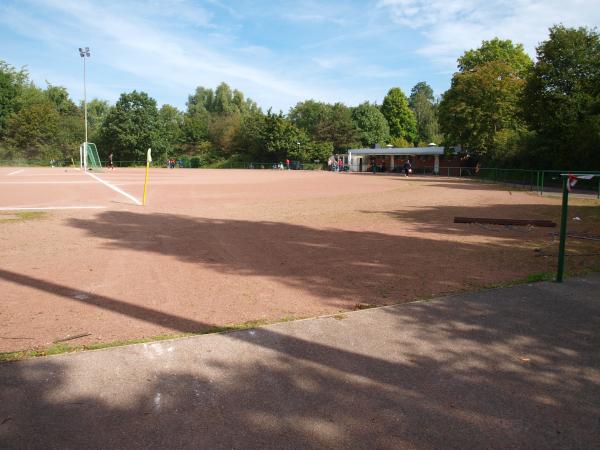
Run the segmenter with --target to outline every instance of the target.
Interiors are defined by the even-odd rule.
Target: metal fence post
[[[565,253],[566,231],[567,226],[568,204],[568,191],[567,186],[568,178],[566,175],[562,175],[563,185],[563,190],[562,207],[561,218],[560,239],[559,246],[558,263],[556,279],[557,282],[563,282],[564,264]]]

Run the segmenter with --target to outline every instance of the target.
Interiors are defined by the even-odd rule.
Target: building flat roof
[[[397,148],[394,147],[390,148],[378,148],[374,149],[370,148],[348,149],[348,153],[354,155],[404,155],[408,156],[413,155],[444,155],[444,147],[436,146],[430,146],[428,147],[419,147]]]

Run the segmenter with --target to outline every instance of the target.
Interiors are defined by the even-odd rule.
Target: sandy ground
[[[49,209],[41,217],[24,220],[6,211],[0,211],[0,352],[44,346],[73,335],[90,334],[69,342],[78,345],[152,336],[164,333],[195,332],[212,327],[254,320],[275,320],[287,317],[304,317],[354,309],[357,304],[392,304],[444,293],[455,292],[523,278],[533,274],[555,272],[558,229],[453,224],[453,216],[548,219],[559,221],[561,200],[462,179],[262,170],[216,170],[152,169],[145,208],[76,170],[0,168],[0,208],[35,207],[84,207],[96,209]],[[600,236],[599,201],[572,199],[568,231],[591,236]],[[600,241],[570,239],[568,252],[584,254],[567,258],[567,271],[600,268]],[[137,198],[141,198],[144,173],[142,169],[123,169],[96,175]]]

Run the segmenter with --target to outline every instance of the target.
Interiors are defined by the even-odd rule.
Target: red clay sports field
[[[333,173],[318,171],[151,169],[147,205],[140,206],[145,169],[121,169],[89,175],[75,169],[0,167],[0,352],[48,346],[61,339],[83,335],[69,343],[80,345],[205,330],[255,320],[267,321],[335,313],[364,305],[390,304],[553,273],[556,265],[557,229],[453,224],[453,216],[547,219],[559,220],[561,199],[455,178]],[[599,201],[571,199],[570,216],[581,220],[569,222],[569,232],[600,235]],[[599,241],[570,239],[568,252],[584,256],[567,258],[568,272],[600,268]]]

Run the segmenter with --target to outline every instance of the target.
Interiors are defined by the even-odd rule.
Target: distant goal
[[[84,143],[80,145],[80,166],[82,170],[102,171],[102,166],[97,149],[96,145],[93,143]]]

